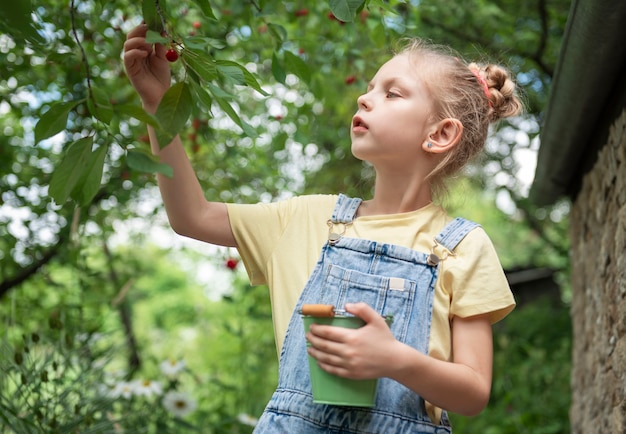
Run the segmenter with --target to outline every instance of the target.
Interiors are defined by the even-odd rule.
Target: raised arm
[[[226,246],[237,246],[230,225],[226,205],[222,203],[207,201],[178,135],[167,146],[159,147],[153,127],[148,127],[152,152],[159,157],[161,162],[172,166],[174,175],[171,179],[158,173],[157,180],[171,227],[178,234],[214,244]],[[154,114],[163,96],[170,86],[171,79],[169,63],[165,57],[166,49],[161,43],[153,45],[146,42],[147,25],[141,24],[129,32],[124,47],[124,62],[127,75],[140,97],[145,110]]]

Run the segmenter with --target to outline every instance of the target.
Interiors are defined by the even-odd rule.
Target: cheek
[[[421,135],[422,137],[420,130],[416,124],[414,119],[409,119],[403,120],[396,118],[394,123],[390,122],[384,125],[384,129],[380,131],[381,135],[387,139],[390,139],[399,144],[413,143],[420,141]]]

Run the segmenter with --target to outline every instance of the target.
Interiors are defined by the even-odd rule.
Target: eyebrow
[[[389,78],[384,81],[383,84],[387,86],[396,84],[403,88],[404,89],[408,87],[407,80],[400,76],[395,76],[390,78]],[[374,86],[374,80],[372,80],[368,83],[367,90],[367,91],[371,90]]]

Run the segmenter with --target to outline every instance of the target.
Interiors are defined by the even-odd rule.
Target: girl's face
[[[394,57],[381,67],[368,85],[367,92],[358,98],[358,110],[353,119],[351,131],[352,145],[352,152],[355,157],[375,164],[385,162],[395,164],[410,164],[420,158],[423,146],[428,140],[429,129],[434,123],[431,116],[433,107],[431,98],[421,79],[424,75],[417,72],[416,65],[408,54],[402,54]]]

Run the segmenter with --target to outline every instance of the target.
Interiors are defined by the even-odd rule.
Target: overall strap
[[[443,246],[452,253],[460,241],[473,229],[480,226],[479,224],[463,218],[457,217],[444,227],[444,228],[435,239],[437,243]]]
[[[351,223],[354,219],[357,210],[359,206],[363,199],[357,198],[350,198],[343,194],[339,194],[331,219],[332,223],[341,223],[346,224]]]

